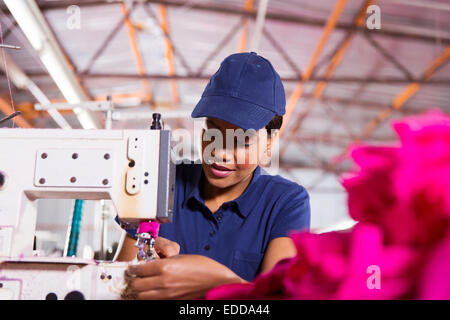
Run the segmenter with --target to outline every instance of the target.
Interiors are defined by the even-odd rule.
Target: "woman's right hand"
[[[179,254],[180,250],[180,248],[179,244],[175,242],[162,237],[158,237],[155,241],[155,252],[158,254],[159,258],[166,258],[174,256]]]
[[[155,241],[155,251],[159,258],[167,258],[173,256],[178,255],[180,251],[180,247],[178,243],[174,242],[162,237],[158,237]],[[137,258],[138,248],[134,246],[137,241],[127,233],[116,261],[131,261]]]

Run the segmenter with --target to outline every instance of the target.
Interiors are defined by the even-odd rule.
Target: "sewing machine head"
[[[175,167],[171,159],[170,132],[165,130],[70,130],[48,129],[0,129],[0,257],[16,257],[31,256],[32,252],[37,210],[35,200],[45,198],[58,199],[81,199],[92,200],[111,199],[121,222],[128,228],[137,228],[141,222],[156,221],[162,223],[171,222],[174,189]]]

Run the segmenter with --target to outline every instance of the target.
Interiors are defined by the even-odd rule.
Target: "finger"
[[[161,289],[163,288],[161,280],[159,276],[155,276],[153,277],[137,278],[132,281],[130,285],[131,290],[136,293],[143,292],[151,290]]]
[[[164,292],[163,290],[147,290],[149,291],[140,292],[134,297],[139,300],[161,300],[168,299],[168,298]]]
[[[164,258],[167,258],[178,254],[179,252],[175,246],[174,245],[166,244],[168,245],[163,245],[160,247],[156,249],[157,253]]]
[[[166,240],[159,243],[159,244],[160,245],[155,247],[158,248],[165,257],[170,257],[176,255],[178,255],[180,251],[180,246],[178,243],[168,240]]]
[[[151,290],[135,293],[133,299],[144,300],[192,300],[199,299],[199,297],[203,298],[204,296],[199,295],[197,292],[193,293],[176,293],[172,290],[168,289],[154,289],[156,290]]]
[[[149,277],[159,275],[161,272],[161,261],[157,260],[153,260],[146,263],[142,263],[135,265],[130,265],[127,270],[127,273],[132,276],[143,277]]]
[[[156,238],[155,249],[156,250],[166,255],[174,255],[179,253],[180,248],[179,244],[173,241],[160,237]]]

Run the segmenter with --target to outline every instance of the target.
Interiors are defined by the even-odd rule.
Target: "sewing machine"
[[[0,129],[0,299],[69,299],[74,298],[97,299],[111,299],[120,298],[120,292],[124,287],[123,272],[128,267],[126,263],[94,261],[68,257],[59,258],[33,257],[33,245],[37,211],[36,199],[77,199],[94,200],[111,199],[120,220],[126,228],[137,228],[141,222],[156,221],[163,223],[171,222],[175,176],[175,167],[171,159],[170,132],[165,130],[77,130],[43,129]],[[140,242],[149,243],[147,238]]]

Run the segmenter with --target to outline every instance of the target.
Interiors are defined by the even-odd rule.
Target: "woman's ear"
[[[271,151],[272,142],[272,138],[271,135],[268,135],[267,140],[266,148],[265,152],[268,158],[270,158],[272,154]]]
[[[273,147],[275,146],[276,141],[279,137],[279,130],[271,130],[271,132],[272,133],[268,134],[267,141],[267,155],[270,159],[272,156]]]
[[[272,129],[272,133],[270,134],[266,131],[265,130],[264,137],[264,142],[263,146],[264,150],[263,151],[262,157],[260,160],[260,165],[263,167],[267,166],[270,164],[272,155],[272,149],[273,143],[276,138]]]

